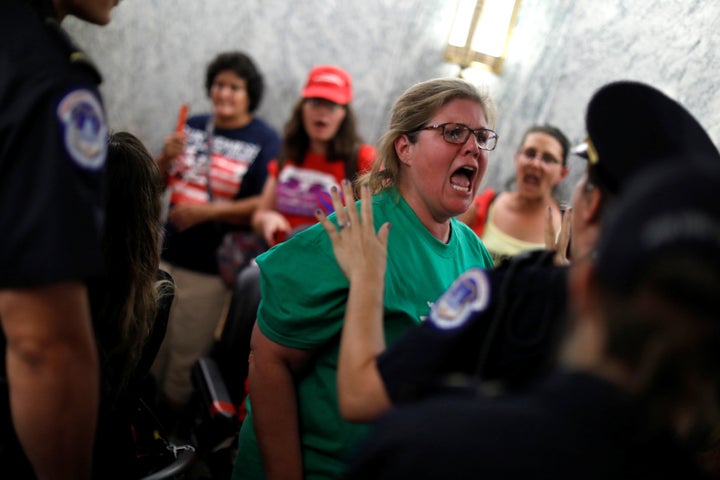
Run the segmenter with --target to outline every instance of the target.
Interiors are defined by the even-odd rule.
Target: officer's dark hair
[[[246,82],[246,89],[249,99],[249,112],[255,111],[259,105],[264,91],[264,83],[262,75],[252,59],[247,55],[238,51],[222,52],[212,60],[207,68],[205,85],[208,96],[216,76],[223,71],[233,71],[238,77],[243,78]]]
[[[720,277],[717,266],[691,251],[683,252],[672,252],[655,259],[639,280],[637,287],[629,293],[597,280],[598,305],[602,305],[607,329],[607,354],[634,373],[634,384],[630,387],[638,393],[649,428],[659,428],[669,424],[678,411],[686,409],[698,414],[694,434],[703,432],[718,421],[716,410],[707,411],[703,396],[720,393],[720,323],[717,318],[717,299],[720,294]]]
[[[567,159],[571,145],[569,140],[565,134],[557,127],[547,124],[542,125],[534,125],[528,128],[524,133],[518,148],[522,148],[528,136],[533,133],[542,133],[550,136],[556,139],[561,145],[563,153],[562,154],[562,165],[563,167],[567,166]]]
[[[586,174],[582,190],[582,194],[590,194],[591,191],[596,190],[600,193],[600,200],[597,213],[598,215],[602,216],[607,206],[617,195],[608,189],[600,176],[597,169],[592,167],[592,165],[588,162],[586,166]]]
[[[27,3],[39,14],[41,18],[57,18],[57,13],[52,1],[53,0],[26,0]]]
[[[618,192],[612,188],[608,187],[601,171],[592,164],[588,162],[586,168],[586,178],[585,183],[583,186],[583,193],[588,193],[596,189],[600,195],[600,201],[597,209],[597,213],[601,218],[609,205],[613,204],[615,200],[618,196]],[[629,179],[623,179],[622,182],[629,182]]]

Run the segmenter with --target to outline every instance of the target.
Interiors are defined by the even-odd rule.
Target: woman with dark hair
[[[363,144],[357,131],[355,116],[350,105],[353,95],[351,76],[341,68],[330,65],[318,65],[311,70],[300,98],[294,107],[285,128],[281,151],[278,160],[271,163],[259,206],[252,218],[252,225],[256,232],[262,236],[270,246],[287,237],[287,235],[317,222],[313,211],[319,207],[330,214],[332,207],[328,194],[331,187],[339,187],[343,178],[354,178],[357,173],[369,171],[376,156],[376,151],[371,145]]]
[[[110,383],[114,389],[125,387],[144,359],[143,352],[154,335],[157,314],[163,313],[166,320],[167,311],[161,312],[167,300],[172,298],[173,290],[169,275],[159,269],[160,245],[162,226],[160,219],[162,185],[158,169],[143,144],[133,135],[127,132],[119,132],[111,135],[108,144],[106,196],[106,220],[101,244],[105,260],[105,281],[103,285],[102,302],[98,310],[101,327],[98,332],[104,350],[102,354],[109,363],[115,365]],[[143,371],[147,373],[149,365],[144,365]]]
[[[191,116],[182,130],[170,135],[156,161],[165,179],[167,194],[170,200],[162,256],[164,268],[173,276],[177,286],[175,306],[171,314],[166,343],[152,368],[165,403],[173,413],[182,413],[192,393],[190,370],[195,360],[208,351],[213,341],[215,330],[229,297],[229,291],[219,272],[217,251],[227,231],[251,232],[249,221],[260,200],[260,195],[267,176],[268,162],[278,155],[279,137],[273,128],[253,115],[263,95],[263,77],[250,57],[243,53],[234,51],[219,54],[208,66],[205,85],[213,107],[211,113]]]
[[[160,220],[162,183],[158,169],[153,159],[144,146],[133,134],[119,131],[109,136],[106,170],[105,222],[101,240],[105,271],[102,279],[89,287],[91,308],[101,367],[101,403],[95,447],[94,470],[96,478],[136,478],[139,472],[132,426],[143,384],[166,332],[167,320],[174,293],[174,287],[171,277],[159,268],[159,250],[162,225]]]
[[[546,248],[545,232],[548,221],[553,227],[553,231],[560,230],[561,214],[559,205],[553,197],[553,190],[565,177],[569,170],[567,164],[570,143],[564,133],[553,125],[534,125],[526,129],[514,158],[516,172],[515,177],[516,188],[512,191],[497,193],[492,189],[488,189],[478,195],[471,207],[458,218],[472,228],[482,240],[497,265],[504,259],[524,251]]]

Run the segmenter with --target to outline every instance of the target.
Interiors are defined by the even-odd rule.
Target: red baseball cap
[[[352,81],[350,75],[344,70],[336,66],[328,65],[318,65],[311,70],[308,76],[306,84],[302,92],[302,98],[321,98],[342,105],[348,104],[352,99]]]

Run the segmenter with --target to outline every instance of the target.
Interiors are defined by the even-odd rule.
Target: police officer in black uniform
[[[433,306],[428,321],[409,331],[377,357],[376,370],[346,370],[341,351],[339,370],[339,401],[344,417],[351,421],[370,421],[392,406],[449,391],[461,391],[471,395],[524,390],[553,370],[556,364],[560,342],[566,327],[566,266],[556,266],[553,252],[537,251],[520,255],[489,271],[471,270],[462,275]],[[589,104],[586,117],[588,139],[580,155],[588,159],[586,174],[575,189],[573,200],[571,257],[581,258],[592,253],[601,228],[603,212],[629,181],[642,169],[689,152],[700,152],[705,157],[720,158],[720,154],[703,128],[685,108],[658,90],[642,83],[622,81],[609,84],[598,91]],[[372,358],[356,358],[356,365],[370,365]]]
[[[89,310],[86,283],[101,273],[102,266],[99,239],[103,218],[102,190],[107,131],[106,118],[98,87],[101,80],[98,71],[58,25],[69,14],[94,24],[106,25],[117,0],[3,0],[0,4],[0,124],[0,326],[0,376],[0,468],[17,479],[35,478],[90,479],[93,438],[95,430],[99,391],[99,369]]]
[[[663,432],[645,430],[657,419],[625,392],[587,375],[555,376],[530,389],[534,395],[489,400],[484,388],[461,388],[462,396],[447,387],[483,385],[489,379],[505,382],[520,379],[522,388],[548,374],[557,356],[565,301],[553,306],[544,305],[564,298],[564,274],[545,280],[536,263],[520,257],[494,272],[475,270],[465,273],[434,305],[427,323],[407,333],[378,358],[377,366],[391,404],[431,393],[433,398],[391,411],[361,449],[348,478],[616,478],[617,474],[643,475],[641,468],[651,468],[653,478],[692,478],[698,474],[689,453],[676,445],[675,424],[661,424]],[[586,112],[588,172],[576,188],[573,205],[573,262],[595,263],[604,287],[620,296],[619,302],[630,310],[644,307],[645,297],[628,297],[634,286],[624,277],[639,279],[658,254],[654,248],[667,238],[665,234],[641,247],[647,236],[631,222],[641,224],[653,215],[659,217],[689,196],[699,196],[685,204],[701,210],[720,179],[720,154],[702,127],[683,107],[654,88],[635,82],[617,82],[600,89],[593,97]],[[581,369],[598,368],[614,380],[613,368],[621,369],[620,382],[640,378],[656,390],[639,399],[642,406],[653,406],[654,394],[673,396],[654,383],[659,377],[643,378],[643,371],[631,359],[639,357],[645,335],[613,339],[602,362],[572,365]],[[629,202],[635,209],[626,214],[622,201],[654,167],[681,167],[654,185],[651,193]],[[713,208],[713,229],[699,228],[697,257],[718,262],[718,210]],[[691,173],[681,182],[683,192],[668,192],[659,206],[644,207],[665,193],[685,169]],[[625,215],[610,231],[601,233],[606,211],[614,209]],[[710,181],[694,192],[692,185],[705,177],[695,170],[711,165]],[[585,358],[597,359],[592,352],[606,352],[600,345],[606,338],[594,337]],[[547,254],[537,253],[548,274],[556,275],[561,267],[552,267]],[[620,250],[630,250],[649,259],[641,265]],[[685,240],[669,242],[679,255],[689,247]],[[695,309],[694,301],[682,296],[677,307]],[[627,353],[620,341],[639,347],[637,355]],[[662,399],[659,403],[672,412],[673,400]],[[603,235],[602,254],[596,254],[598,235]],[[602,307],[602,316],[613,317],[613,307]],[[466,380],[458,382],[453,374],[459,371]],[[651,367],[662,371],[663,365],[650,361]]]

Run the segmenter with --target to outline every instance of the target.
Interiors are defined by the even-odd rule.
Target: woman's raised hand
[[[352,202],[348,207],[344,206],[338,189],[334,187],[330,191],[337,224],[330,221],[320,209],[316,210],[315,215],[326,231],[332,243],[334,253],[338,264],[349,281],[363,281],[384,280],[387,257],[387,242],[389,234],[390,224],[386,223],[381,226],[376,234],[374,227],[372,207],[372,199],[368,186],[364,184],[361,188],[360,213]],[[354,197],[352,186],[348,180],[342,180],[343,197],[351,202]]]

